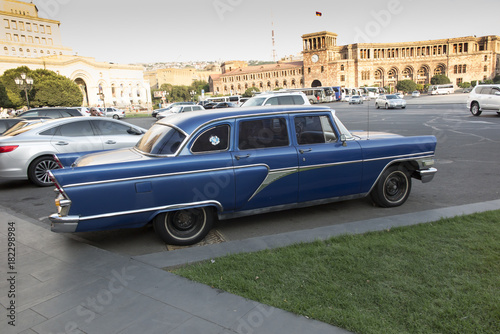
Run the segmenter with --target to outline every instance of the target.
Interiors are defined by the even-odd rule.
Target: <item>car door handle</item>
[[[60,141],[55,144],[59,146],[64,146],[69,144],[69,143],[64,141]]]
[[[250,154],[245,154],[247,155],[240,155],[242,156],[238,155],[235,155],[236,160],[239,160],[243,158],[249,158],[250,156]]]
[[[313,150],[310,148],[308,149],[299,149],[299,151],[302,155],[303,154],[307,152],[311,152]]]
[[[104,143],[106,144],[116,144],[116,141],[110,140],[109,140]]]

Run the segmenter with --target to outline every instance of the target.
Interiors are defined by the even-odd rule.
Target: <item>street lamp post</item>
[[[30,108],[29,103],[29,98],[28,93],[31,89],[33,85],[33,79],[29,77],[26,76],[26,73],[22,73],[19,75],[21,76],[14,79],[18,87],[25,92],[25,97],[27,102],[27,106],[28,110]]]
[[[196,92],[192,90],[191,92],[190,90],[190,96],[191,94],[192,101],[194,101],[194,97],[196,93]]]

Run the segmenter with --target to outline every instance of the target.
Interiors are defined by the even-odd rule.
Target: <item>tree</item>
[[[252,86],[254,87],[251,87],[245,90],[245,91],[242,96],[243,97],[251,97],[253,96],[255,92],[260,92],[260,90],[256,87]]]
[[[397,83],[396,88],[398,91],[402,91],[406,93],[412,92],[413,91],[417,89],[417,85],[414,81],[410,80],[402,80]]]
[[[493,80],[494,83],[496,84],[500,83],[500,75],[496,75]]]
[[[32,71],[27,66],[23,66],[13,69],[6,70],[0,78],[0,86],[2,86],[5,94],[0,94],[0,100],[3,107],[7,107],[18,108],[26,103],[24,91],[20,90],[17,86],[14,80],[23,72],[34,81],[33,86],[28,95],[31,106],[81,106],[83,99],[82,93],[77,84],[68,78],[48,70],[40,69]]]
[[[35,93],[33,100],[33,105],[38,106],[82,106],[83,96],[81,91],[77,84],[67,77],[60,75],[52,71],[41,69],[39,69],[32,72],[32,74],[34,81],[33,89]]]
[[[447,76],[439,74],[440,75],[436,75],[431,78],[431,84],[433,85],[446,84],[451,83],[450,79]]]

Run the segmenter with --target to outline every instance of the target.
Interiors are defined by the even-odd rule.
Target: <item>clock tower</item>
[[[337,51],[337,34],[326,31],[308,34],[302,36],[303,43],[303,47],[304,83],[305,87],[313,87],[330,85],[329,80],[328,63],[335,59],[334,55]]]

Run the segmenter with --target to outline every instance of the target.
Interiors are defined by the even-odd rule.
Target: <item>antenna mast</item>
[[[276,56],[275,41],[274,28],[273,15],[271,10],[271,17],[272,35],[272,52],[273,62],[276,62]]]

